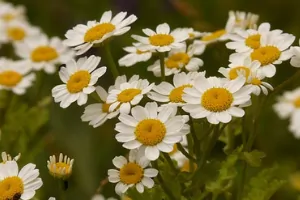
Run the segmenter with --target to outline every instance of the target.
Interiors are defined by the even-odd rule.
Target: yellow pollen
[[[166,46],[172,44],[174,41],[174,37],[170,35],[166,34],[157,34],[149,37],[150,44],[152,44],[154,46]]]
[[[122,103],[126,103],[132,101],[134,98],[136,96],[140,94],[141,94],[142,91],[139,89],[132,88],[130,89],[126,89],[124,90],[118,95],[117,100]]]
[[[85,34],[84,38],[84,42],[91,42],[102,39],[104,35],[111,32],[115,30],[115,25],[114,25],[110,23],[104,23],[97,25],[89,29]]]
[[[181,169],[182,172],[190,172],[190,162],[188,159],[184,164]],[[193,163],[194,167],[194,172],[197,168],[197,164],[195,163]]]
[[[7,13],[3,15],[2,16],[1,18],[5,21],[8,22],[13,20],[15,17],[14,15],[10,13]]]
[[[296,108],[300,108],[300,97],[298,97],[294,102],[294,104]]]
[[[229,72],[229,78],[232,80],[237,78],[241,72],[244,73],[244,74],[247,79],[250,74],[250,69],[244,66],[239,66],[237,67],[231,68]]]
[[[257,78],[252,78],[251,83],[253,85],[261,85],[261,80]]]
[[[102,112],[107,113],[109,113],[109,108],[111,104],[103,103],[102,106]]]
[[[143,168],[139,165],[135,163],[131,163],[131,162],[123,166],[120,170],[120,178],[121,182],[129,185],[131,184],[135,184],[140,183],[143,177],[144,172]]]
[[[1,73],[0,74],[0,85],[3,85],[8,87],[12,87],[17,85],[22,79],[23,78],[21,74],[17,72],[13,71],[5,71]]]
[[[143,119],[145,120],[140,121],[137,126],[135,130],[136,139],[144,145],[149,146],[154,146],[160,143],[164,138],[166,134],[166,128],[164,124],[160,121],[156,119]]]
[[[261,64],[261,66],[264,66],[270,64],[279,59],[281,52],[277,47],[273,46],[264,46],[266,47],[261,47],[254,50],[251,54],[251,58],[254,62],[254,60],[258,60]]]
[[[184,89],[186,88],[190,88],[193,86],[189,84],[185,85],[183,85],[174,89],[170,92],[169,98],[171,102],[176,103],[185,103],[185,102],[182,98],[183,92],[184,94]]]
[[[174,54],[167,58],[167,60],[165,62],[166,67],[171,69],[176,68],[180,68],[188,64],[190,60],[190,56],[189,58],[188,54],[184,53],[177,53],[175,54]]]
[[[13,28],[9,28],[8,27],[7,32],[8,37],[15,41],[19,41],[24,39],[26,35],[26,34],[23,28],[17,27],[11,27]]]
[[[41,62],[45,61],[45,62],[53,60],[57,58],[58,57],[58,53],[57,53],[56,49],[53,48],[49,46],[40,46],[38,47],[32,51],[31,55],[31,59],[35,62]]]
[[[23,182],[20,178],[16,176],[11,176],[13,177],[8,177],[0,181],[0,200],[19,200],[24,191],[24,187]]]
[[[230,108],[230,107],[233,102],[233,95],[227,89],[223,88],[211,88],[204,92],[202,96],[201,103],[204,108],[212,112],[221,112],[226,110]]]
[[[248,37],[245,41],[245,44],[249,47],[253,49],[256,49],[260,47],[260,41],[261,35],[259,34],[254,34],[256,35],[252,35]]]
[[[178,149],[177,144],[174,144],[173,149],[170,153],[169,151],[169,155],[174,155],[177,151],[178,153]]]
[[[80,70],[82,71],[78,71],[72,75],[70,77],[67,83],[67,88],[70,93],[77,93],[82,91],[83,89],[83,88],[87,87],[90,82],[91,78],[91,76],[89,72],[85,70]]]
[[[219,38],[225,34],[226,32],[226,30],[222,29],[223,30],[219,30],[205,36],[203,36],[201,40],[204,41],[211,41]]]

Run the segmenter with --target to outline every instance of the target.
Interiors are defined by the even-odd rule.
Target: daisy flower
[[[123,82],[123,78],[119,78],[116,82],[114,88],[109,91],[106,103],[111,104],[109,108],[110,113],[111,112],[113,111],[117,108],[119,108],[121,114],[122,113],[128,114],[130,111],[132,105],[136,105],[141,101],[145,94],[146,94],[151,90],[155,83],[149,84],[148,80],[144,79],[139,79],[139,76],[134,76],[127,82]]]
[[[119,118],[120,122],[116,124],[115,130],[119,132],[116,136],[117,141],[124,143],[123,146],[128,149],[135,149],[140,148],[140,151],[145,153],[146,158],[150,160],[156,160],[159,156],[160,151],[168,153],[172,151],[174,144],[181,141],[183,136],[187,134],[187,130],[183,130],[187,121],[186,117],[181,115],[175,116],[176,112],[174,112],[176,108],[172,106],[168,107],[163,107],[160,112],[156,102],[151,103],[147,103],[145,107],[139,106],[134,107],[131,112],[132,116],[125,114],[120,114]]]
[[[107,67],[101,67],[96,69],[102,58],[91,55],[93,56],[80,58],[77,62],[75,60],[71,60],[66,63],[66,67],[62,67],[59,72],[60,79],[65,83],[57,86],[52,89],[52,95],[56,103],[59,102],[61,107],[64,108],[68,107],[70,104],[76,101],[79,106],[80,106],[86,103],[88,98],[88,94],[90,94],[96,90],[95,85],[98,80],[106,71]]]
[[[111,198],[106,198],[102,195],[101,194],[97,194],[93,196],[92,199],[93,200],[117,200],[117,199],[110,197]]]
[[[91,104],[85,108],[84,113],[81,117],[82,121],[89,122],[89,125],[91,125],[95,128],[102,125],[102,124],[106,122],[107,119],[111,119],[115,117],[119,114],[119,109],[117,108],[113,111],[109,111],[109,108],[111,104],[106,103],[107,98],[108,94],[105,90],[105,89],[100,86],[97,86],[96,88],[96,92],[102,101],[102,103]]]
[[[204,33],[197,31],[192,28],[177,28],[172,32],[178,32],[176,31],[182,32],[182,31],[187,33],[189,36],[188,40],[193,40],[198,38],[202,36],[203,36]]]
[[[22,6],[14,6],[13,4],[5,2],[0,2],[0,20],[2,23],[3,24],[10,22],[14,20],[25,20],[25,8]]]
[[[16,161],[8,161],[4,164],[0,162],[0,199],[7,200],[19,199],[22,200],[28,200],[33,198],[35,194],[37,189],[41,187],[43,183],[39,175],[39,170],[35,168],[36,166],[30,163],[26,165],[19,171],[18,165]]]
[[[207,118],[208,122],[212,124],[219,124],[219,122],[226,123],[231,122],[232,116],[236,117],[240,117],[244,116],[245,112],[239,106],[246,103],[250,101],[250,93],[252,92],[250,88],[244,86],[245,82],[245,77],[239,77],[233,80],[221,79],[216,77],[212,77],[206,78],[204,76],[200,76],[196,78],[193,88],[187,88],[184,90],[183,99],[187,104],[183,106],[183,110],[190,113],[191,117],[196,119],[203,118]]]
[[[187,74],[183,72],[177,74],[175,74],[173,78],[173,84],[171,84],[167,82],[163,82],[158,85],[153,87],[153,92],[150,92],[148,95],[149,98],[155,101],[160,102],[177,105],[184,105],[185,103],[182,98],[183,92],[185,88],[190,88],[193,86],[195,78],[198,76],[205,76],[205,72],[191,72]]]
[[[2,152],[1,155],[2,159],[2,163],[6,163],[8,161],[18,161],[21,156],[20,152],[17,156],[16,155],[13,159],[11,156],[12,155],[5,153],[7,152]]]
[[[178,73],[185,69],[188,71],[192,71],[193,72],[198,71],[201,66],[203,66],[203,61],[199,58],[193,56],[197,55],[201,55],[204,52],[205,46],[203,46],[195,44],[196,45],[190,45],[187,50],[186,44],[181,48],[171,50],[166,58],[164,63],[165,65],[165,75],[168,76]],[[157,60],[155,63],[147,68],[148,71],[152,71],[156,77],[160,77],[161,75],[160,60]]]
[[[252,92],[254,95],[259,96],[261,92],[262,91],[264,95],[268,95],[268,89],[271,90],[275,89],[269,83],[262,81],[265,77],[263,74],[256,72],[251,72],[251,73],[248,77],[246,81],[246,85],[251,87],[252,91]]]
[[[150,161],[143,156],[140,155],[137,150],[131,150],[129,154],[129,160],[122,156],[114,157],[113,162],[114,166],[119,170],[113,169],[108,169],[108,178],[111,183],[117,183],[115,190],[117,194],[123,194],[131,187],[135,186],[136,190],[140,193],[144,193],[144,187],[151,188],[154,186],[154,182],[152,178],[156,177],[158,173],[158,170],[153,168],[148,168]]]
[[[300,66],[300,47],[298,46],[295,46],[291,47],[289,51],[288,51],[290,55],[291,59],[290,64],[295,67],[299,68]],[[300,39],[299,42],[300,44]]]
[[[159,52],[166,52],[171,50],[172,49],[182,48],[185,44],[184,41],[188,39],[189,37],[188,33],[185,31],[170,31],[170,26],[166,23],[162,23],[164,24],[161,24],[156,27],[156,31],[154,31],[150,29],[143,29],[143,32],[148,36],[146,37],[136,35],[132,35],[132,37],[136,40],[142,44],[138,47],[143,51],[155,50]]]
[[[130,26],[128,26],[137,20],[137,18],[135,15],[131,15],[126,18],[127,12],[119,12],[116,16],[112,18],[112,11],[107,11],[103,13],[103,14],[99,22],[94,20],[95,21],[88,21],[86,25],[81,24],[77,25],[66,33],[65,36],[67,38],[64,42],[67,46],[74,47],[77,55],[81,55],[90,49],[94,45],[102,43],[109,38],[116,36],[122,35],[130,30]]]
[[[152,56],[152,52],[150,51],[141,51],[138,46],[141,44],[137,43],[134,43],[133,46],[125,47],[124,50],[129,53],[120,59],[119,60],[118,62],[120,66],[123,66],[128,67],[133,65],[139,62],[141,62],[148,61]]]
[[[51,156],[47,162],[47,165],[49,172],[53,177],[65,180],[69,178],[71,176],[73,167],[74,159],[71,159],[65,155],[64,157],[62,153],[61,152],[57,161],[55,155]]]
[[[6,24],[7,25],[0,26],[0,40],[2,43],[15,42],[21,42],[25,40],[27,38],[38,36],[40,33],[40,29],[31,25],[24,21],[13,21]]]
[[[252,28],[256,28],[256,25],[259,18],[259,16],[255,14],[248,12],[248,13],[241,11],[229,11],[229,18],[231,18],[235,19],[235,27],[238,28],[243,29]]]
[[[30,73],[31,69],[30,63],[26,61],[14,61],[2,58],[0,60],[0,90],[10,90],[14,93],[20,95],[24,94],[26,91],[26,89],[30,87],[35,79],[35,75],[34,73]]]

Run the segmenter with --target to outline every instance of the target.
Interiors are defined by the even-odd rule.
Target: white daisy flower
[[[115,198],[111,198],[113,197],[107,198],[106,199],[103,195],[99,194],[97,194],[93,196],[91,200],[118,200]]]
[[[79,106],[80,106],[86,103],[88,98],[88,94],[90,94],[96,90],[95,85],[98,80],[106,71],[107,67],[101,67],[96,69],[102,58],[91,55],[93,56],[80,58],[77,62],[75,60],[71,60],[66,63],[66,67],[62,67],[59,72],[60,79],[65,83],[57,86],[52,89],[52,95],[54,98],[55,102],[60,102],[60,107],[65,108],[67,107],[72,103],[76,101]]]
[[[119,118],[120,122],[116,124],[115,130],[119,132],[116,136],[117,141],[124,143],[123,146],[128,149],[135,149],[140,148],[140,152],[145,152],[145,156],[150,160],[156,160],[159,156],[160,151],[168,153],[173,150],[173,145],[178,142],[182,141],[182,136],[186,135],[188,132],[184,130],[186,122],[188,121],[185,116],[175,116],[176,112],[176,108],[172,106],[168,107],[164,107],[159,111],[156,101],[151,103],[147,103],[145,107],[137,106],[133,108],[131,112],[132,116],[125,114],[120,114]]]
[[[154,186],[154,182],[152,178],[156,177],[158,173],[158,170],[153,168],[147,168],[151,162],[143,156],[140,155],[137,150],[130,150],[128,162],[125,157],[121,156],[115,157],[113,160],[113,165],[120,170],[112,169],[108,169],[108,178],[111,183],[117,183],[115,190],[117,194],[123,194],[131,187],[135,186],[137,191],[140,193],[144,193],[144,187],[151,188]]]
[[[177,28],[172,32],[178,32],[176,31],[182,32],[182,31],[186,32],[189,36],[188,40],[189,38],[189,40],[193,40],[198,38],[202,36],[203,36],[204,33],[197,31],[192,28]]]
[[[165,65],[165,76],[169,76],[173,74],[176,74],[180,72],[185,69],[192,72],[198,71],[201,66],[203,66],[203,60],[193,56],[202,54],[204,52],[205,46],[203,46],[195,44],[196,45],[190,45],[187,50],[185,45],[181,48],[171,50],[166,58],[164,63]],[[147,68],[148,71],[152,71],[156,77],[160,77],[161,75],[160,60],[157,60],[155,63]]]
[[[25,7],[23,6],[14,6],[13,4],[5,2],[0,2],[0,23],[1,21],[3,25],[4,24],[10,22],[14,20],[25,20]]]
[[[90,105],[85,108],[84,113],[81,117],[82,121],[89,122],[89,125],[91,125],[95,128],[100,126],[104,123],[105,123],[107,119],[111,119],[115,117],[119,114],[119,109],[117,108],[113,111],[109,111],[109,108],[111,104],[106,103],[107,98],[108,94],[105,90],[105,89],[99,86],[96,87],[96,92],[100,98],[103,102],[101,103],[92,104]]]
[[[112,37],[121,35],[129,31],[131,27],[129,25],[136,21],[137,19],[136,15],[131,15],[126,18],[127,12],[119,12],[116,16],[112,18],[112,11],[107,11],[103,13],[103,14],[99,22],[94,20],[95,21],[88,21],[87,25],[80,24],[76,26],[72,29],[67,31],[65,35],[66,39],[64,42],[67,46],[74,47],[77,55],[81,55],[90,49],[94,45],[99,44],[103,42],[107,39]]]
[[[32,66],[34,70],[42,70],[42,69],[46,72],[50,74],[54,73],[56,70],[56,65],[60,65],[69,61],[73,58],[73,51],[69,50],[66,46],[62,44],[62,42],[59,38],[55,37],[49,39],[44,35],[40,35],[39,37],[29,38],[23,42],[17,43],[15,46],[17,55],[25,60],[30,61]]]
[[[240,117],[244,116],[245,112],[239,106],[246,103],[250,101],[250,93],[252,92],[250,88],[244,86],[245,82],[245,77],[239,77],[233,80],[221,79],[216,77],[212,77],[206,78],[203,76],[199,76],[195,81],[193,88],[187,88],[184,90],[183,99],[187,104],[183,106],[183,110],[189,113],[192,117],[196,119],[203,118],[207,118],[208,122],[212,124],[219,124],[219,122],[226,123],[231,122],[232,116],[236,117]]]
[[[253,95],[259,96],[261,92],[262,91],[264,95],[268,95],[268,89],[271,90],[275,89],[269,83],[262,81],[265,77],[263,74],[255,72],[251,72],[251,73],[248,77],[246,81],[246,85],[251,87]]]
[[[2,152],[1,155],[2,159],[2,163],[6,163],[8,161],[18,161],[21,156],[20,152],[17,156],[16,155],[13,159],[11,156],[12,155],[5,153],[7,152]]]
[[[130,112],[131,108],[132,105],[136,105],[141,101],[145,94],[146,94],[151,90],[155,83],[149,84],[148,80],[144,79],[139,79],[139,76],[134,76],[127,82],[123,82],[125,78],[120,78],[116,80],[116,83],[114,87],[110,90],[109,91],[106,103],[111,104],[109,108],[110,112],[114,111],[117,107],[118,109],[119,107],[120,113],[124,113],[127,114]]]
[[[153,87],[153,92],[150,92],[148,95],[149,98],[155,101],[160,102],[177,105],[184,105],[185,103],[182,98],[183,92],[185,88],[190,88],[193,86],[195,78],[199,76],[205,76],[205,72],[191,72],[187,74],[183,72],[177,74],[175,74],[173,78],[173,84],[171,84],[167,82],[163,82],[158,85]]]
[[[0,60],[0,90],[10,90],[14,93],[20,95],[24,94],[26,91],[26,89],[30,87],[35,79],[35,75],[34,73],[30,73],[31,69],[30,63],[26,61],[14,61],[2,58]]]
[[[278,101],[273,107],[275,111],[281,119],[285,119],[292,116],[295,112],[299,112],[300,110],[300,88],[298,88],[292,91],[288,91],[278,98]]]
[[[140,50],[144,51],[155,50],[159,52],[166,52],[171,50],[172,49],[183,48],[184,44],[185,45],[184,41],[188,39],[189,37],[188,33],[184,31],[170,31],[170,26],[166,23],[162,23],[164,24],[161,24],[156,27],[156,31],[154,31],[150,29],[143,29],[143,32],[149,37],[145,37],[136,35],[132,35],[132,37],[136,40],[142,44],[139,46]]]
[[[34,164],[28,164],[23,167],[19,172],[18,163],[14,161],[8,161],[4,164],[0,162],[0,199],[7,200],[7,199],[11,200],[15,199],[28,200],[33,198],[36,192],[43,184],[42,179],[37,177],[39,177],[39,171]]]
[[[59,157],[56,161],[56,157],[55,155],[51,156],[47,162],[47,167],[49,171],[49,172],[53,177],[65,180],[69,178],[71,176],[73,167],[74,159],[71,159],[65,155],[65,156],[61,153],[60,153]]]
[[[256,28],[256,25],[259,18],[259,16],[255,14],[248,12],[248,13],[241,11],[229,11],[229,18],[231,18],[235,19],[235,27],[238,28],[243,29],[252,28]]]
[[[41,35],[40,29],[31,25],[24,21],[13,21],[6,24],[7,25],[0,26],[0,40],[2,43],[15,42],[21,42],[25,40],[27,38],[38,36],[40,33]]]
[[[290,64],[295,67],[299,68],[300,66],[300,47],[298,46],[295,46],[291,47],[289,51],[286,51],[289,53],[289,57],[291,57],[291,59]],[[300,44],[300,39],[299,42]]]
[[[133,46],[125,47],[124,50],[129,53],[120,59],[119,60],[118,62],[120,66],[123,66],[128,67],[133,65],[139,62],[141,62],[148,61],[152,56],[152,52],[150,51],[141,51],[138,46],[141,44],[137,43],[134,43]]]

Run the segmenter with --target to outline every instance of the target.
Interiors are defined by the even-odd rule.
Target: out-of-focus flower
[[[290,64],[295,67],[300,68],[300,47],[298,46],[294,46],[292,47],[291,47],[289,51],[288,51],[290,55],[291,59]],[[300,39],[299,42],[300,44]]]
[[[74,159],[71,159],[65,155],[64,157],[62,153],[61,152],[57,161],[55,155],[51,156],[47,162],[47,165],[49,172],[53,177],[65,180],[69,178],[71,176],[73,167]]]
[[[259,19],[259,15],[251,13],[252,12],[246,12],[248,13],[241,11],[229,11],[229,18],[233,18],[235,21],[235,28],[240,29],[248,29],[246,28],[256,29],[257,27],[257,23]]]
[[[133,46],[125,47],[124,50],[129,53],[123,57],[118,61],[120,66],[123,66],[128,67],[133,65],[139,62],[148,61],[152,56],[152,52],[150,51],[141,51],[138,46],[141,44],[137,43],[134,43]]]
[[[22,6],[14,6],[13,4],[5,2],[0,2],[0,23],[1,21],[3,25],[4,24],[10,22],[14,20],[24,20],[26,19],[25,14],[25,8]]]
[[[193,40],[198,38],[204,35],[205,33],[200,32],[195,30],[192,28],[177,28],[172,32],[176,33],[177,31],[182,32],[182,31],[186,32],[189,36],[188,40]]]
[[[13,159],[11,156],[12,155],[5,153],[7,152],[2,152],[1,155],[2,159],[2,163],[6,163],[8,161],[18,161],[21,156],[20,152],[17,156],[16,155]]]
[[[103,195],[99,194],[97,194],[93,196],[91,200],[118,200],[115,198],[111,198],[113,197],[107,198],[106,199]]]

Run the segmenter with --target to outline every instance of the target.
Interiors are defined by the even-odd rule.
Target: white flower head
[[[298,46],[294,46],[292,47],[291,47],[289,51],[288,51],[291,58],[290,63],[291,65],[295,67],[300,68],[300,47]],[[300,41],[299,39],[299,43],[300,45]]]
[[[171,50],[166,58],[164,63],[165,65],[165,75],[168,76],[179,73],[185,69],[185,70],[193,72],[198,71],[200,67],[204,65],[203,61],[199,58],[195,57],[195,55],[199,55],[203,53],[205,48],[205,46],[203,45],[199,45],[196,43],[192,45],[190,45],[187,50],[186,44],[181,48]],[[147,70],[153,72],[155,76],[160,77],[161,75],[160,61],[158,59],[153,65],[149,66]]]
[[[170,31],[170,26],[166,23],[162,23],[164,24],[161,24],[156,27],[156,31],[154,31],[148,28],[147,29],[143,29],[143,32],[148,36],[146,37],[136,35],[132,35],[132,37],[136,40],[142,44],[139,46],[140,50],[144,51],[155,50],[159,52],[165,52],[169,51],[173,49],[181,48],[185,45],[184,41],[188,39],[189,37],[188,33],[185,31]]]
[[[160,151],[168,153],[172,151],[174,144],[181,141],[183,136],[188,134],[186,122],[189,120],[184,116],[180,115],[176,116],[176,107],[170,106],[166,106],[161,109],[159,109],[156,102],[148,103],[144,106],[146,107],[138,106],[132,108],[131,115],[124,114],[120,114],[119,118],[120,122],[116,124],[115,130],[119,132],[116,136],[117,141],[124,143],[123,146],[128,149],[138,149],[145,154],[146,158],[150,160],[155,160],[159,157]]]
[[[47,73],[51,74],[56,71],[56,66],[67,62],[73,58],[73,52],[65,46],[59,38],[55,37],[49,39],[46,35],[42,35],[33,38],[29,38],[22,42],[17,43],[15,46],[17,55],[22,58],[30,62],[34,70],[43,70]]]
[[[119,12],[116,16],[112,18],[112,11],[107,11],[102,14],[100,21],[88,21],[86,25],[81,24],[77,25],[72,29],[67,31],[65,35],[67,39],[64,42],[67,46],[74,47],[77,55],[81,55],[90,49],[94,45],[102,43],[109,38],[121,35],[129,31],[131,27],[129,25],[136,21],[137,19],[136,15],[131,15],[126,18],[127,12]]]
[[[173,32],[179,31],[179,32],[183,31],[187,33],[189,36],[188,40],[189,38],[189,40],[193,40],[198,38],[202,36],[203,36],[204,33],[197,31],[192,28],[175,28]]]
[[[275,89],[268,83],[262,80],[266,77],[262,74],[257,72],[251,72],[251,73],[248,77],[246,81],[247,86],[250,86],[252,89],[252,93],[257,96],[259,96],[261,94],[261,90],[262,91],[264,95],[268,95],[268,89],[271,90]]]
[[[71,159],[65,155],[65,156],[61,153],[60,153],[59,157],[56,161],[56,157],[55,155],[51,156],[47,162],[47,165],[49,172],[53,177],[65,180],[69,178],[71,176],[73,167],[74,159]]]
[[[138,46],[141,44],[139,43],[134,43],[133,46],[125,47],[124,50],[129,53],[123,57],[118,61],[120,66],[123,66],[128,67],[133,65],[139,62],[144,62],[149,60],[152,56],[152,52],[150,51],[141,51]]]
[[[150,84],[148,80],[144,79],[139,79],[139,75],[134,75],[127,83],[126,77],[122,76],[117,78],[114,86],[109,91],[106,103],[111,104],[109,108],[110,111],[113,111],[119,107],[120,113],[124,113],[127,114],[130,112],[131,108],[132,105],[136,105],[143,99],[144,95],[148,93],[152,88],[154,85],[154,83]]]
[[[248,13],[241,11],[229,11],[229,18],[233,18],[235,22],[235,28],[242,29],[252,28],[256,28],[257,27],[256,23],[257,24],[259,17],[258,15],[248,12]]]
[[[26,89],[30,87],[35,79],[35,75],[34,73],[30,73],[31,69],[30,63],[26,61],[14,61],[3,58],[1,58],[0,61],[0,90],[10,90],[14,93],[20,95],[24,94],[26,91]]]
[[[105,89],[100,86],[97,86],[96,88],[96,92],[102,101],[102,103],[97,103],[89,105],[85,108],[84,113],[81,117],[82,121],[90,122],[88,123],[95,128],[101,126],[104,122],[105,124],[106,120],[111,119],[115,117],[119,114],[119,110],[117,107],[115,110],[111,111],[109,109],[111,104],[106,103],[107,98],[108,94],[105,90]]]
[[[0,162],[0,199],[13,199],[28,200],[33,198],[36,192],[43,184],[42,180],[39,177],[39,170],[35,168],[37,166],[31,163],[26,165],[19,171],[18,165],[16,161],[8,161],[4,164]]]
[[[12,155],[5,153],[7,152],[2,152],[1,155],[2,159],[2,163],[6,163],[8,161],[18,161],[21,156],[20,152],[17,156],[16,155],[13,159],[11,156]]]
[[[0,2],[0,22],[3,24],[10,22],[14,20],[24,20],[26,19],[25,14],[25,7],[23,6],[14,6],[13,4],[5,2]]]
[[[233,80],[221,79],[216,77],[212,77],[206,78],[204,76],[200,76],[196,78],[193,88],[187,88],[184,90],[183,99],[187,104],[183,106],[183,110],[190,113],[191,117],[196,119],[203,118],[207,118],[208,122],[212,124],[219,124],[219,122],[226,123],[230,122],[232,120],[232,116],[237,117],[241,117],[245,114],[244,110],[238,107],[250,101],[250,93],[253,91],[248,87],[244,87],[245,81],[245,77],[239,77]]]
[[[160,102],[177,105],[184,105],[185,103],[182,98],[183,92],[185,88],[191,88],[194,84],[194,80],[199,76],[205,76],[205,72],[188,72],[190,73],[180,72],[182,73],[175,74],[173,78],[173,84],[167,82],[163,82],[158,85],[153,87],[153,92],[150,92],[148,95],[149,98],[155,101]]]
[[[115,198],[111,198],[113,197],[107,198],[106,199],[103,195],[99,194],[97,194],[93,196],[91,200],[118,200]]]
[[[156,177],[158,173],[158,170],[153,168],[149,168],[150,161],[147,159],[136,150],[130,150],[129,157],[128,161],[125,157],[121,156],[116,157],[113,159],[113,163],[118,170],[114,169],[108,169],[108,178],[111,183],[117,183],[115,189],[116,193],[120,195],[125,193],[129,188],[135,186],[138,192],[143,193],[144,191],[144,187],[151,188],[154,186],[154,182],[152,178]]]
[[[52,95],[54,98],[55,102],[60,102],[60,107],[65,108],[67,107],[72,103],[76,101],[79,106],[80,106],[86,103],[88,98],[88,94],[90,94],[96,90],[95,85],[98,80],[106,71],[106,67],[101,67],[96,69],[102,58],[91,55],[93,56],[88,57],[84,57],[80,58],[77,62],[75,60],[71,60],[65,64],[67,65],[61,68],[59,72],[60,79],[62,80],[63,84],[56,86],[52,89]]]

